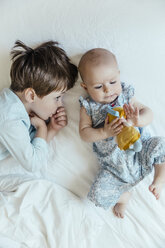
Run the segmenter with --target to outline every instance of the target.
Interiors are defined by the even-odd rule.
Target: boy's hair
[[[63,49],[58,46],[58,42],[53,41],[49,41],[42,44],[34,49],[27,46],[21,41],[17,40],[11,52],[12,60],[11,71],[10,69],[11,84],[10,89],[16,92],[21,92],[27,88],[33,88],[38,96],[42,97],[50,93],[55,90],[57,91],[61,91],[67,90],[73,87],[75,82],[77,78],[77,67],[70,62],[70,60]]]

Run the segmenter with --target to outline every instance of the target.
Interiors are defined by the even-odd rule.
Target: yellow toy
[[[121,132],[116,136],[116,140],[119,148],[122,150],[126,150],[128,149],[134,152],[138,152],[141,150],[142,146],[140,138],[140,134],[138,130],[132,126],[128,124],[128,123],[126,120],[126,116],[124,111],[122,107],[114,107],[116,108],[108,109],[109,122],[110,122],[116,118],[118,117],[121,118],[125,118],[124,126]]]

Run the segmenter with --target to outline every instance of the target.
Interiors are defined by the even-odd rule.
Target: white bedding
[[[135,187],[124,219],[120,220],[114,216],[111,210],[106,211],[96,207],[85,198],[98,169],[98,163],[92,151],[92,145],[84,142],[80,139],[78,131],[79,113],[79,96],[86,94],[80,86],[80,78],[74,88],[67,93],[64,100],[68,115],[69,123],[50,144],[50,159],[45,176],[48,180],[33,180],[19,175],[14,182],[13,179],[0,178],[0,186],[8,186],[8,192],[13,188],[14,192],[0,193],[0,248],[101,248],[165,248],[165,187],[162,193],[161,199],[157,201],[149,191],[147,186],[152,182],[153,175],[149,176]],[[58,40],[72,58],[73,62],[77,64],[83,52],[94,47],[104,47],[113,51],[117,56],[121,72],[121,80],[135,85],[137,98],[153,109],[155,118],[151,126],[151,130],[154,135],[164,135],[165,120],[164,113],[165,100],[164,93],[165,72],[164,68],[165,64],[165,34],[164,30],[165,22],[165,2],[161,0],[146,0],[142,1],[130,0],[126,1],[118,0],[101,1],[95,0],[60,0],[48,0],[24,1],[20,0],[10,1],[0,1],[0,29],[1,33],[0,48],[0,87],[2,88],[9,85],[9,51],[14,42],[18,38],[31,45],[50,39]],[[17,166],[11,159],[7,159],[5,163],[9,171]],[[22,179],[26,182],[16,186]]]

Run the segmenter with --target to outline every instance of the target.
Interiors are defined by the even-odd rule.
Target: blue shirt
[[[11,155],[21,165],[28,171],[33,172],[41,169],[47,162],[48,153],[47,144],[45,140],[38,137],[34,138],[34,128],[32,128],[29,117],[24,105],[17,95],[7,87],[0,92],[0,162],[8,156]]]

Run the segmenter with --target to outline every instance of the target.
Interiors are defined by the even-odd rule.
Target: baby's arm
[[[80,115],[79,132],[81,137],[84,141],[89,142],[94,142],[105,139],[109,137],[111,137],[115,136],[120,133],[123,127],[122,122],[123,124],[123,120],[121,119],[116,118],[115,120],[110,123],[108,123],[108,117],[106,118],[105,123],[103,128],[92,128],[92,122],[91,118],[86,112],[85,108],[83,107],[81,107],[80,111]]]
[[[129,122],[134,126],[138,127],[142,127],[147,125],[151,123],[153,119],[153,114],[152,110],[148,107],[137,101],[135,97],[133,97],[130,102],[129,104],[124,104],[124,111],[125,111],[128,122]]]

